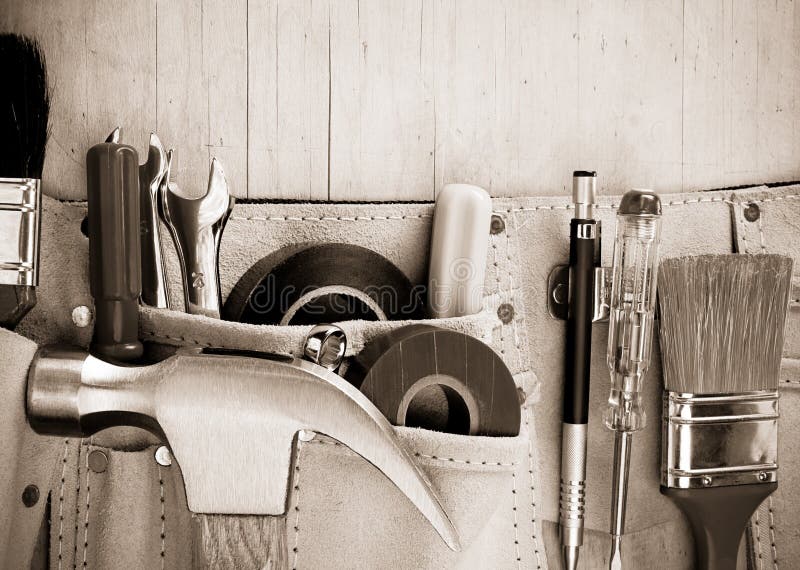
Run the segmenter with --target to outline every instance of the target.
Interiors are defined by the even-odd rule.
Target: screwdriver
[[[657,194],[647,190],[631,190],[623,196],[618,210],[613,260],[613,273],[610,306],[607,360],[611,378],[611,388],[604,420],[605,425],[615,432],[610,532],[612,541],[609,569],[622,570],[621,538],[624,529],[632,434],[644,428],[646,419],[641,400],[641,388],[650,364],[656,294],[659,243],[661,226],[661,205]]]

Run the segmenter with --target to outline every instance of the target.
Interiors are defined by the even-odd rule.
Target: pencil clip
[[[550,273],[548,277],[548,312],[553,319],[567,320],[569,305],[569,265],[558,265]],[[595,268],[593,303],[593,317],[592,322],[603,322],[608,320],[611,292],[612,267],[599,266]]]

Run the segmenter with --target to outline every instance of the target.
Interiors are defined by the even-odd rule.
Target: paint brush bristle
[[[8,33],[0,35],[0,74],[5,82],[0,92],[0,177],[11,178],[32,178],[41,179],[48,135],[48,122],[50,103],[44,57],[37,42],[26,37]]]
[[[725,394],[777,389],[784,339],[784,329],[791,286],[793,260],[788,257],[770,254],[758,255],[729,254],[664,259],[659,269],[660,336],[665,389],[672,392],[699,394]]]

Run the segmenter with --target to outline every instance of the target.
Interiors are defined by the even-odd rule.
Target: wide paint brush
[[[792,259],[777,255],[745,255],[731,254],[680,258],[663,261],[659,271],[660,333],[665,387],[662,428],[661,490],[686,514],[695,537],[698,569],[725,570],[736,568],[739,545],[748,520],[761,503],[777,488],[778,383],[784,340],[784,329],[791,287]]]
[[[48,121],[50,104],[45,63],[40,47],[34,40],[14,34],[0,34],[0,73],[4,81],[0,94],[0,237],[0,326],[13,329],[36,303],[35,289],[38,284],[38,268],[41,201],[41,182],[48,131]]]

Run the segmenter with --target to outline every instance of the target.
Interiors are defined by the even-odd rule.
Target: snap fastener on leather
[[[515,314],[514,307],[508,303],[504,303],[499,306],[497,312],[499,319],[505,324],[509,324],[513,319]]]
[[[29,508],[35,506],[38,502],[40,495],[39,488],[35,485],[31,484],[31,485],[26,486],[22,494],[22,500],[24,505]]]
[[[505,230],[505,223],[502,217],[498,215],[492,215],[491,219],[490,232],[493,236],[494,235],[501,233]]]
[[[172,459],[170,451],[168,447],[162,445],[157,448],[154,455],[157,463],[162,466],[172,466]]]
[[[750,203],[744,211],[744,216],[747,221],[752,222],[757,221],[760,217],[760,207],[754,203]]]
[[[88,463],[89,469],[96,473],[101,473],[105,471],[107,467],[108,463],[108,459],[105,453],[99,450],[94,450],[89,453],[88,459]]]

